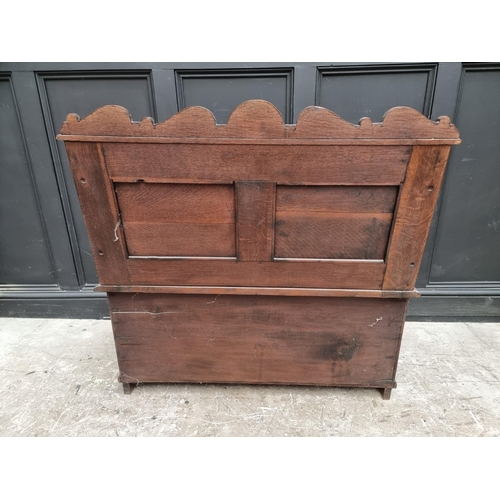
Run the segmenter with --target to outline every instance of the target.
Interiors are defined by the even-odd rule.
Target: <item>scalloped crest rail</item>
[[[296,125],[286,125],[275,106],[264,101],[245,101],[234,110],[226,125],[218,125],[209,109],[189,107],[159,125],[148,118],[133,123],[127,110],[119,106],[105,106],[83,119],[70,113],[57,139],[64,140],[90,239],[100,283],[97,290],[107,291],[123,389],[142,382],[204,382],[378,387],[388,399],[395,382],[398,353],[409,298],[418,296],[414,286],[451,145],[460,143],[459,132],[446,116],[432,122],[411,108],[399,107],[389,110],[380,124],[363,117],[358,126],[349,123],[325,108],[309,107],[301,111]]]
[[[133,122],[127,110],[121,106],[111,105],[100,108],[82,120],[75,114],[70,114],[61,129],[59,137],[65,140],[84,140],[80,136],[88,136],[85,140],[98,141],[104,137],[223,139],[354,139],[375,140],[383,139],[408,140],[413,144],[417,139],[430,140],[446,144],[459,144],[459,133],[448,117],[441,117],[435,122],[428,119],[414,109],[406,107],[394,107],[386,113],[382,123],[374,123],[368,118],[361,118],[359,125],[354,125],[344,120],[334,113],[324,108],[313,106],[305,108],[300,114],[296,125],[286,125],[279,111],[269,101],[253,100],[240,104],[232,113],[226,125],[218,125],[213,114],[206,108],[194,106],[184,109],[166,121],[155,125],[151,118],[145,118],[140,122]]]

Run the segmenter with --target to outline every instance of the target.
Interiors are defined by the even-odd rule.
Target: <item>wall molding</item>
[[[107,301],[104,293],[60,292],[56,294],[52,292],[50,296],[42,294],[25,295],[9,297],[0,297],[0,317],[17,317],[22,318],[29,317],[52,318],[89,319],[109,319],[109,311]],[[410,299],[407,321],[414,321],[500,322],[500,296],[457,296],[431,297],[423,296],[417,299]]]
[[[24,155],[28,169],[31,185],[35,199],[35,203],[38,210],[39,220],[41,226],[45,244],[49,257],[52,274],[54,278],[54,281],[57,281],[57,268],[52,250],[45,220],[42,216],[42,210],[39,193],[36,184],[32,159],[29,153],[28,144],[20,113],[17,97],[12,78],[12,72],[0,72],[0,81],[7,81],[9,84],[11,93],[15,108],[15,112],[23,148]],[[3,286],[5,285],[0,285],[0,291]],[[42,285],[45,286],[51,286],[53,285]],[[54,284],[53,286],[58,286]]]
[[[448,167],[443,180],[443,187],[440,193],[435,212],[436,223],[430,228],[429,239],[431,246],[428,256],[423,260],[422,264],[426,266],[427,284],[420,290],[423,296],[451,296],[449,295],[480,296],[487,295],[496,296],[500,295],[500,281],[458,281],[454,282],[448,281],[431,281],[430,278],[433,259],[436,247],[436,236],[439,230],[440,219],[442,208],[442,198],[445,191],[446,184],[450,169]],[[487,63],[476,62],[474,63],[462,63],[461,68],[460,77],[458,85],[458,90],[452,122],[456,125],[463,93],[466,74],[469,72],[492,71],[500,71],[500,63],[493,62]],[[454,154],[453,150],[449,158]]]
[[[260,69],[256,68],[244,69],[182,69],[175,70],[175,75],[177,94],[177,100],[178,112],[186,107],[184,91],[184,81],[188,79],[240,78],[277,77],[286,77],[286,94],[285,98],[286,106],[286,112],[284,117],[285,123],[292,123],[294,110],[294,68],[264,68]]]
[[[36,79],[47,136],[65,219],[79,287],[81,288],[87,285],[82,257],[75,225],[75,219],[70,200],[68,188],[64,175],[64,169],[56,139],[57,132],[54,128],[51,110],[46,87],[46,82],[51,80],[112,79],[146,79],[150,106],[153,111],[153,119],[157,121],[157,115],[151,70],[121,70],[85,71],[61,71],[35,72]]]
[[[396,63],[392,64],[372,64],[347,66],[343,65],[319,66],[317,69],[317,74],[315,96],[315,105],[321,106],[320,98],[322,82],[325,76],[342,75],[364,75],[377,74],[426,73],[428,74],[425,92],[424,103],[422,113],[430,119],[433,103],[438,67],[438,63],[399,64]]]

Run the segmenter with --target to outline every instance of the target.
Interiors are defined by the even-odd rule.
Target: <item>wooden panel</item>
[[[274,105],[262,100],[250,100],[239,105],[230,116],[227,125],[217,125],[214,116],[208,109],[196,106],[183,110],[164,122],[155,125],[150,118],[144,118],[140,123],[132,122],[128,110],[122,107],[111,105],[100,108],[82,120],[75,114],[69,114],[61,129],[61,140],[81,140],[86,136],[126,137],[133,141],[137,137],[160,138],[204,138],[224,139],[231,138],[276,139],[302,139],[306,138],[321,139],[409,139],[414,141],[420,139],[429,139],[438,143],[446,142],[459,143],[459,133],[448,117],[440,117],[435,123],[414,109],[400,106],[388,110],[385,114],[382,123],[372,123],[371,118],[364,118],[359,121],[359,125],[353,125],[325,108],[310,106],[301,111],[296,126],[285,126],[282,116]]]
[[[235,257],[235,229],[234,224],[213,224],[207,223],[203,224],[191,223],[154,223],[135,222],[124,224],[125,235],[129,256],[160,256],[195,257]]]
[[[407,291],[389,290],[340,289],[304,288],[286,288],[282,287],[278,288],[262,287],[217,287],[187,286],[159,286],[137,285],[99,285],[95,287],[95,291],[107,292],[150,293],[201,294],[218,295],[222,294],[239,295],[286,296],[332,297],[358,297],[381,298],[407,298],[420,297],[420,293],[416,290]]]
[[[349,187],[327,186],[277,186],[276,208],[279,213],[292,215],[297,213],[302,214],[339,212],[344,213],[360,212],[379,213],[393,213],[399,187],[391,187],[357,186]]]
[[[134,258],[127,261],[132,284],[169,285],[239,286],[290,287],[347,288],[381,289],[385,266],[383,262],[369,261],[329,261],[293,262],[285,261],[263,262],[241,262],[229,260],[214,260],[209,262],[201,260],[161,259],[149,259]],[[107,281],[101,281],[102,284],[114,284],[119,282]]]
[[[235,181],[269,181],[281,184],[335,184],[358,185],[398,185],[403,180],[411,148],[404,146],[386,147],[382,148],[375,146],[361,146],[349,148],[338,146],[237,145],[189,144],[144,144],[108,143],[103,145],[106,156],[106,162],[111,176],[116,182],[123,181],[131,182],[141,179],[151,182],[168,182],[231,183]]]
[[[276,214],[276,230],[275,253],[276,258],[358,259],[371,259],[384,260],[393,216],[389,214],[331,214],[319,213],[303,215]]]
[[[126,261],[126,250],[112,183],[108,177],[100,155],[100,145],[91,143],[66,143],[66,149],[91,244],[92,251],[100,283],[129,283]]]
[[[387,258],[387,270],[385,275],[383,288],[407,290],[414,287],[433,214],[450,150],[450,146],[414,146],[406,177],[395,216],[395,221]]]
[[[281,258],[368,259],[384,259],[398,190],[396,187],[348,187],[278,186],[276,208],[276,244],[275,256]]]
[[[237,216],[237,258],[241,261],[272,261],[274,246],[274,223],[276,183],[262,182],[236,182]]]
[[[234,187],[225,185],[151,184],[142,183],[131,184],[119,183],[115,184],[129,254],[133,256],[195,256],[232,257],[236,256],[235,243],[235,216]]]
[[[207,223],[235,223],[234,187],[225,185],[203,185],[181,184],[150,184],[138,182],[140,183],[116,183],[115,187],[123,221],[146,222],[177,222],[182,223],[186,222]]]
[[[110,305],[122,382],[228,382],[329,385],[350,385],[380,387],[394,387],[395,370],[407,300],[388,299],[283,297],[236,296],[119,294],[110,294]]]

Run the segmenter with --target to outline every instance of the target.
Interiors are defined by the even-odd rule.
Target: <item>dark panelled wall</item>
[[[308,105],[321,105],[356,124],[363,115],[380,122],[385,111],[397,105],[411,106],[432,119],[442,115],[449,115],[460,130],[463,143],[453,148],[443,189],[433,222],[417,285],[423,296],[411,302],[409,316],[414,319],[496,319],[500,314],[500,140],[500,64],[414,63],[369,64],[301,63],[207,64],[133,63],[0,63],[0,316],[96,318],[109,316],[104,295],[92,291],[97,279],[89,244],[63,144],[54,139],[67,113],[75,112],[83,117],[104,104],[118,104],[127,108],[135,121],[147,116],[163,121],[185,106],[201,105],[211,109],[220,123],[225,123],[231,112],[240,102],[250,99],[265,99],[276,105],[288,123],[295,122],[300,111]]]

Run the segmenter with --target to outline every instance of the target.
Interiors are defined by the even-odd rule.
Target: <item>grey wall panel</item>
[[[220,123],[224,123],[235,107],[245,100],[259,98],[273,102],[289,123],[294,123],[303,107],[316,104],[329,108],[354,124],[364,115],[378,121],[391,106],[402,105],[414,107],[433,119],[445,114],[458,123],[465,144],[453,148],[450,164],[431,229],[417,284],[424,298],[411,301],[409,316],[422,320],[441,318],[494,319],[499,317],[500,285],[500,215],[499,211],[500,187],[500,78],[500,64],[422,63],[342,63],[330,62],[236,63],[0,63],[0,316],[101,317],[109,315],[104,295],[92,291],[96,276],[85,229],[63,146],[54,138],[67,113],[75,112],[84,117],[101,105],[118,104],[127,107],[136,121],[148,115],[161,122],[185,106],[202,105],[212,110]]]
[[[17,285],[49,285],[55,282],[51,257],[34,187],[30,163],[26,150],[25,141],[19,119],[17,106],[10,79],[0,77],[0,274],[0,284]]]
[[[39,85],[46,118],[47,132],[52,149],[61,192],[66,211],[67,224],[72,238],[74,258],[81,285],[98,283],[97,276],[85,227],[64,146],[60,141],[56,141],[55,137],[67,115],[71,113],[77,113],[83,118],[99,107],[110,104],[116,104],[126,107],[134,120],[139,120],[146,116],[157,118],[154,103],[149,72],[116,74],[110,73],[74,72],[70,74],[39,74]]]
[[[462,68],[461,63],[439,63],[437,73],[435,84],[435,88],[431,113],[431,119],[435,120],[442,116],[447,116],[454,119],[458,97]],[[441,189],[439,195],[437,205],[431,225],[416,285],[421,291],[428,286],[432,254],[435,241],[439,215],[441,205],[443,189]]]
[[[177,81],[178,105],[179,109],[189,106],[198,105],[203,106],[211,110],[214,114],[218,123],[226,123],[232,111],[242,102],[252,99],[264,99],[274,104],[281,113],[287,123],[291,123],[293,118],[293,69],[274,71],[270,70],[254,71],[236,70],[231,72],[225,71],[176,71]]]
[[[480,282],[500,286],[500,67],[465,67],[463,72],[460,99],[456,120],[463,143],[452,149],[442,199],[440,214],[431,266],[430,284]]]
[[[369,117],[374,121],[381,121],[385,112],[389,109],[396,106],[409,106],[418,110],[428,116],[430,115],[437,65],[379,65],[359,67],[331,68],[319,68],[316,103],[334,112],[351,123],[357,123],[361,117]]]

